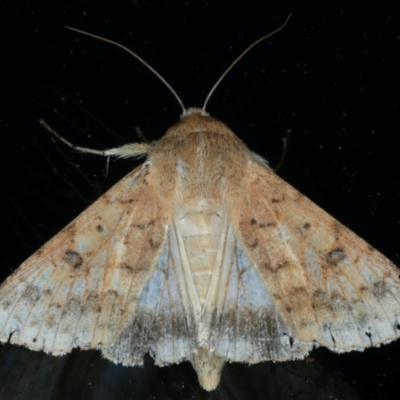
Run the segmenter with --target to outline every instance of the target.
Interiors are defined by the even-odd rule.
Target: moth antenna
[[[230,65],[224,72],[214,85],[207,96],[202,109],[205,113],[206,107],[211,96],[220,83],[236,64],[254,47],[261,42],[270,37],[274,35],[283,29],[287,24],[289,20],[293,13],[290,13],[283,24],[278,28],[272,32],[262,37],[254,42],[243,51]]]
[[[140,62],[148,69],[157,77],[161,80],[174,96],[177,100],[182,109],[183,113],[185,113],[186,109],[182,101],[176,92],[163,76],[159,73],[152,67],[147,62],[134,52],[128,48],[116,42],[100,36],[84,31],[74,28],[65,25],[65,28],[94,38],[111,44],[122,49],[134,57]]]

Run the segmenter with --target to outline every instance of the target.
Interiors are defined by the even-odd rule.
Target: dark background
[[[113,46],[64,29],[68,25],[114,40],[134,50],[169,81],[187,106],[201,106],[209,90],[224,70],[250,43],[281,25],[291,11],[295,13],[284,30],[251,51],[224,80],[209,102],[208,112],[225,122],[254,150],[276,165],[282,152],[282,138],[288,136],[289,147],[284,166],[278,171],[281,176],[399,265],[400,201],[399,165],[400,45],[400,15],[377,2],[363,2],[357,7],[335,5],[311,6],[306,3],[239,1],[234,2],[180,1],[127,1],[122,4],[113,3],[54,1],[54,5],[39,6],[29,2],[1,0],[0,5],[0,74],[1,200],[0,217],[2,262],[0,268],[0,281],[136,164],[133,160],[111,162],[109,177],[104,176],[105,158],[79,154],[54,141],[37,121],[43,117],[73,143],[100,149],[136,141],[135,127],[139,126],[149,139],[157,141],[182,112],[178,104],[162,83],[132,57]],[[399,397],[400,345],[395,343],[361,353],[334,355],[326,351],[316,351],[315,359],[322,357],[324,366],[303,379],[300,371],[289,372],[300,381],[285,380],[277,371],[257,374],[257,382],[294,389],[281,397],[259,390],[253,398],[333,398],[393,399]],[[59,381],[52,382],[41,398],[72,398],[67,385],[75,386],[74,398],[100,398],[93,379],[80,372],[81,362],[71,358],[67,370],[75,373],[61,389]],[[30,359],[31,355],[19,355],[19,381],[8,374],[16,357],[6,347],[2,356],[0,398],[15,398],[23,384],[29,395],[29,377],[39,385],[35,368],[24,370],[24,359]],[[158,393],[157,398],[208,398],[203,391],[178,390],[185,385],[179,375],[187,372],[196,386],[187,364],[180,369],[163,368],[162,374],[177,371],[178,377],[162,379],[161,391],[174,380],[173,397]],[[255,369],[230,366],[232,375],[224,375],[224,387],[233,388],[242,374],[252,374]],[[138,398],[138,386],[130,386],[124,395],[113,386],[108,386],[107,398]],[[243,398],[254,381],[254,376],[246,381],[244,394],[238,389],[213,394],[211,398]],[[94,355],[87,368],[104,371],[107,363]],[[132,385],[156,385],[160,380],[152,376]],[[329,391],[307,393],[316,378],[315,386]],[[115,370],[129,381],[129,368]],[[53,357],[44,357],[38,364],[52,363]],[[51,364],[49,368],[50,374],[60,368]],[[279,377],[271,383],[271,375]]]

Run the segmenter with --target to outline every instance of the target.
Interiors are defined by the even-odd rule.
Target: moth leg
[[[288,139],[285,135],[282,140],[283,142],[283,146],[280,160],[278,162],[274,167],[273,170],[275,173],[282,167],[286,158],[287,151],[288,147]]]
[[[106,157],[114,156],[122,158],[127,158],[132,157],[139,158],[144,156],[150,153],[154,145],[147,143],[129,143],[125,145],[119,147],[103,150],[98,150],[80,146],[75,145],[70,142],[62,136],[45,121],[42,119],[38,120],[42,126],[59,140],[71,148],[80,152],[85,153],[94,154]]]

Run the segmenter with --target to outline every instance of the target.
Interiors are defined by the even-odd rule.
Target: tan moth
[[[227,70],[210,92],[203,107],[186,109],[178,97],[183,113],[180,120],[155,144],[132,143],[115,149],[99,151],[73,146],[63,138],[64,142],[78,150],[109,156],[129,157],[146,156],[146,161],[126,176],[20,266],[0,287],[0,341],[22,345],[56,355],[68,353],[74,348],[99,349],[106,358],[125,365],[140,365],[148,351],[159,366],[189,360],[196,371],[202,387],[210,391],[217,387],[226,361],[252,364],[269,360],[283,361],[304,358],[314,347],[323,346],[337,352],[357,350],[390,342],[400,336],[400,291],[399,270],[384,256],[276,175],[261,157],[254,153],[223,123],[209,116],[205,109],[211,93],[229,70],[248,50],[275,31],[254,43]],[[127,50],[142,62],[138,56],[119,44],[88,34]],[[167,82],[150,67],[153,72],[175,93]]]

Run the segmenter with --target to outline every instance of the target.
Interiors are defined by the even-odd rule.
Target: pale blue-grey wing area
[[[203,310],[202,320],[204,325],[209,326],[208,337],[201,345],[211,349],[214,354],[230,361],[254,363],[266,360],[285,360],[304,357],[312,349],[312,344],[302,342],[296,339],[292,323],[285,318],[282,314],[276,300],[275,293],[263,280],[254,262],[248,255],[236,230],[233,222],[230,222],[224,244],[222,263],[218,272],[213,278],[219,280],[215,293],[210,293]]]
[[[87,349],[115,342],[128,323],[144,286],[155,267],[156,262],[165,245],[169,216],[168,201],[157,193],[159,189],[153,182],[151,168],[147,162],[126,176],[20,266],[0,287],[0,341],[24,345],[34,350],[42,350],[54,354],[63,354],[75,347]]]
[[[178,237],[175,227],[171,225],[168,230],[167,238],[153,270],[138,298],[128,323],[118,339],[111,345],[100,347],[105,357],[121,362],[126,365],[142,364],[144,355],[148,350],[155,360],[156,365],[176,363],[189,358],[196,346],[196,328],[195,313],[188,283],[191,278],[185,272],[185,268]]]
[[[338,352],[358,350],[392,341],[400,336],[400,290],[399,269],[380,253],[272,172],[251,161],[244,178],[243,198],[237,198],[231,209],[231,217],[234,227],[232,234],[234,246],[227,244],[227,261],[231,266],[223,266],[222,270],[227,272],[221,274],[220,299],[213,318],[212,335],[217,351],[234,361],[244,360],[246,350],[252,355],[250,362],[265,360],[285,360],[304,357],[313,346],[324,346]]]

